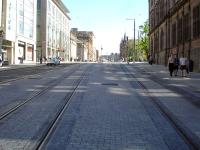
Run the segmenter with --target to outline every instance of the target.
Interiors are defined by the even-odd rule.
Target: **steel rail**
[[[120,65],[120,66],[123,71],[129,73],[125,75],[135,79],[136,79],[137,82],[138,84],[144,91],[150,99],[152,103],[168,121],[179,135],[189,147],[193,150],[200,150],[200,142],[197,136],[193,134],[190,130],[185,127],[180,120],[168,110],[157,98],[153,96],[149,93],[147,88],[141,81],[137,80],[137,78],[135,75],[130,72],[128,68],[127,69],[124,65]]]
[[[74,69],[69,73],[67,75],[65,74],[62,76],[56,79],[52,80],[48,82],[44,85],[44,88],[39,91],[34,92],[30,94],[25,98],[20,98],[22,99],[26,99],[24,100],[18,104],[12,107],[8,108],[8,110],[7,110],[0,115],[0,120],[1,120],[5,118],[10,115],[23,106],[29,102],[33,99],[44,94],[49,90],[51,89],[58,84],[65,78],[67,78],[74,73],[77,69],[77,68]],[[20,99],[19,96],[16,100],[12,100],[14,101],[13,103]]]
[[[44,149],[44,148],[52,134],[55,130],[59,122],[69,105],[77,89],[86,76],[86,74],[88,71],[88,69],[86,69],[82,74],[78,81],[77,85],[75,87],[72,92],[71,92],[69,96],[66,95],[64,99],[65,101],[65,103],[64,104],[56,115],[55,117],[50,124],[46,131],[43,135],[39,141],[39,142],[35,149],[37,150],[41,150]]]

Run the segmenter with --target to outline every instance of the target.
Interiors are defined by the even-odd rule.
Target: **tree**
[[[148,20],[144,22],[144,24],[139,26],[139,34],[138,39],[135,39],[135,48],[136,48],[134,51],[134,40],[132,39],[128,39],[128,37],[125,41],[125,38],[121,43],[121,54],[124,51],[126,55],[128,60],[131,61],[136,60],[147,60],[147,58],[149,51],[149,40],[148,36],[149,30],[149,25]],[[124,41],[126,42],[123,42]]]
[[[148,20],[144,22],[144,24],[139,26],[140,32],[140,37],[139,46],[138,44],[140,52],[143,52],[141,53],[145,55],[143,56],[146,60],[149,52],[149,40],[148,36],[149,30],[149,24]]]
[[[132,51],[134,51],[133,44],[133,40],[131,39],[127,41],[129,42],[127,44],[128,48],[128,53],[129,61],[133,61],[134,57],[133,59],[134,52]]]

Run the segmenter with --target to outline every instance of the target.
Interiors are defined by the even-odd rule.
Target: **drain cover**
[[[102,83],[102,85],[113,86],[118,86],[118,84],[116,83]]]

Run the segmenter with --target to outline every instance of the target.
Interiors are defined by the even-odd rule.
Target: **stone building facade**
[[[77,46],[78,40],[76,36],[77,35],[74,35],[71,31],[70,33],[70,61],[72,62],[77,61],[78,57],[77,56]]]
[[[65,6],[61,0],[37,0],[37,52],[37,59],[44,57],[48,58],[55,57],[59,57],[64,61],[70,61],[70,32],[69,21],[70,23],[69,11],[66,6]]]
[[[0,59],[7,63],[8,64],[31,63],[35,63],[36,61],[36,54],[35,50],[36,46],[36,20],[37,4],[35,0],[0,0]]]
[[[94,40],[94,35],[92,31],[78,31],[78,29],[76,28],[72,28],[71,31],[75,36],[76,34],[77,39],[78,39],[80,44],[82,44],[86,46],[87,51],[86,54],[87,52],[86,56],[84,51],[84,56],[85,54],[84,59],[86,61],[95,61],[94,54],[95,53],[94,50],[93,42]]]
[[[167,65],[167,59],[171,53],[179,56],[183,55],[189,59],[191,63],[194,70],[196,71],[200,71],[200,0],[149,0],[149,13],[150,31],[149,35],[150,39],[149,48],[150,46],[150,53],[154,58],[155,63],[159,64],[163,64]]]
[[[128,47],[127,46],[128,42],[128,38],[125,34],[124,36],[121,40],[120,45],[120,57],[123,61],[127,61],[128,55]]]

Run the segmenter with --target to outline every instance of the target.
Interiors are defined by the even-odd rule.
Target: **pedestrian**
[[[152,65],[153,63],[153,59],[152,55],[149,55],[149,64]]]
[[[174,58],[172,54],[171,54],[169,58],[168,59],[168,66],[170,74],[171,78],[173,73],[174,67]]]
[[[186,70],[187,76],[189,76],[190,68],[189,70],[190,64],[189,66],[189,61],[186,57]]]
[[[47,59],[44,55],[43,59],[46,64]]]
[[[0,66],[2,66],[3,62],[1,58],[0,59]]]
[[[187,67],[187,58],[183,56],[185,55],[182,55],[179,60],[180,64],[180,69],[182,73],[182,77],[186,77]]]
[[[179,59],[177,55],[176,55],[174,59],[174,75],[177,76],[178,71],[179,67],[179,63],[180,65],[179,60]]]
[[[42,64],[42,57],[40,57],[40,64]]]

